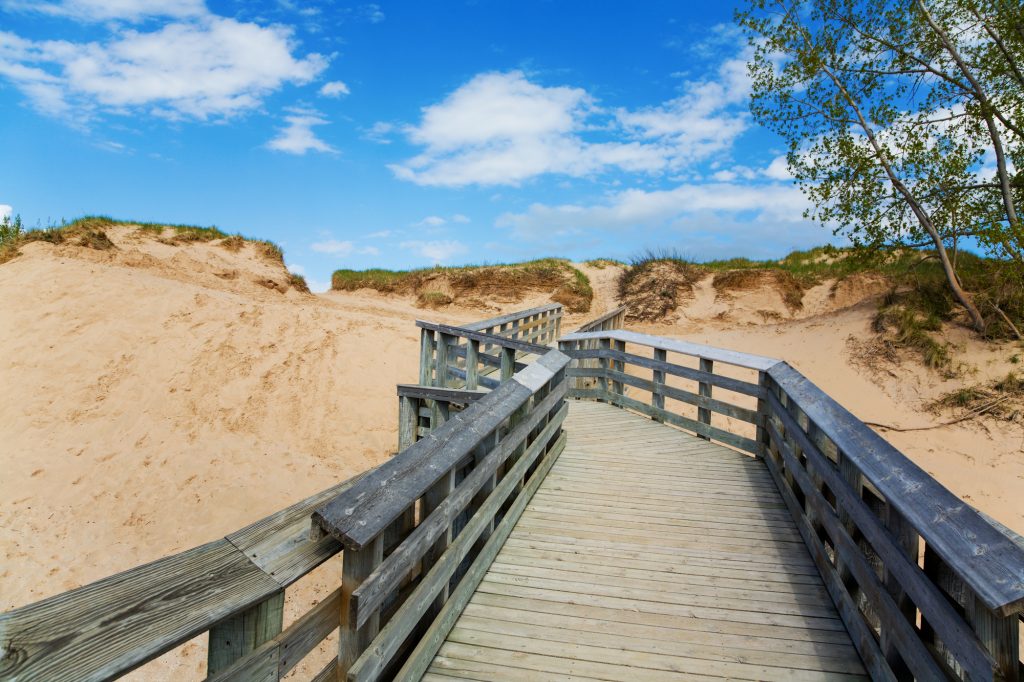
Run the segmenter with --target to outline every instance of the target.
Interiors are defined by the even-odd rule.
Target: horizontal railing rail
[[[399,452],[425,436],[445,422],[454,414],[462,411],[465,407],[486,395],[488,391],[445,388],[405,384],[400,384],[397,388],[399,403]]]
[[[567,413],[565,371],[570,359],[551,349],[543,357],[450,419],[314,513],[315,527],[343,543],[346,555],[342,585],[342,636],[339,669],[350,680],[374,680],[384,676],[400,679],[419,679],[565,443],[560,427]]]
[[[494,335],[546,345],[555,341],[560,335],[564,307],[560,304],[549,304],[542,306],[463,325],[464,328],[474,331],[481,331]]]
[[[626,307],[622,306],[584,324],[576,330],[576,334],[591,332],[605,332],[622,329],[625,319]],[[597,385],[597,377],[589,376],[582,372],[578,372],[570,380],[570,390],[591,389]],[[600,347],[600,338],[593,338],[589,340],[579,340],[574,346],[579,350],[594,350]],[[577,369],[595,369],[601,365],[598,359],[577,359],[574,365]]]
[[[310,515],[317,507],[353,485],[360,476],[334,486],[218,540],[121,573],[0,615],[0,680],[111,680],[124,674],[209,630],[208,674],[214,678],[234,662],[280,634],[285,589],[343,549],[334,538],[309,539]],[[291,644],[287,656],[279,659],[278,676],[283,676],[332,631],[310,630],[307,623],[321,621],[311,615],[303,626],[285,631],[283,641]]]
[[[925,679],[1020,680],[1019,625],[1024,603],[1024,547],[953,494],[789,365],[772,358],[624,331],[568,334],[559,341],[560,349],[573,359],[567,376],[597,379],[596,388],[570,388],[569,396],[610,402],[763,458],[873,679]],[[720,365],[730,365],[729,377],[720,375]],[[597,367],[580,367],[581,362],[597,360]]]
[[[491,389],[506,381],[516,372],[526,367],[526,363],[520,362],[517,358],[537,357],[549,351],[549,347],[522,340],[470,329],[417,320],[416,325],[421,328],[420,385],[447,388],[463,388],[475,390],[481,387]],[[499,376],[487,376],[496,369]]]
[[[627,309],[626,305],[613,309],[597,318],[587,322],[580,326],[575,333],[595,332],[617,330],[624,328],[625,316]]]

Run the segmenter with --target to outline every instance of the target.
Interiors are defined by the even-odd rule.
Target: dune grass
[[[456,266],[440,266],[407,270],[369,269],[363,270],[341,269],[332,274],[332,289],[343,291],[371,289],[385,293],[408,294],[422,296],[436,291],[441,281],[452,292],[450,298],[454,301],[461,297],[498,296],[522,296],[529,291],[552,290],[552,300],[563,304],[571,312],[587,312],[594,295],[589,279],[566,259],[545,258],[518,263],[476,264]],[[424,306],[437,306],[440,298],[423,298],[419,303]]]
[[[239,234],[229,234],[214,226],[203,227],[193,225],[157,223],[117,219],[107,216],[89,215],[68,222],[63,220],[58,224],[26,230],[22,226],[20,217],[3,219],[0,229],[0,264],[19,254],[18,247],[27,243],[39,241],[55,244],[70,243],[100,250],[116,248],[104,231],[113,227],[134,227],[164,241],[180,244],[221,240],[220,245],[229,250],[237,251],[246,243],[252,244],[263,256],[275,262],[284,263],[282,248],[270,241],[247,238]]]

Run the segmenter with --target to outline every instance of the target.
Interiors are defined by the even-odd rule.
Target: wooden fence
[[[343,594],[340,587],[288,627],[283,629],[283,609],[286,589],[342,550],[342,543],[328,535],[310,536],[310,517],[317,508],[360,482],[367,473],[336,485],[216,541],[156,561],[0,615],[0,680],[109,680],[125,674],[201,634],[208,632],[208,680],[276,680],[286,674],[338,627]],[[456,334],[486,334],[485,350],[511,345],[523,358],[551,350],[531,343],[555,339],[561,326],[562,306],[551,305],[469,324]],[[408,399],[400,432],[402,450],[444,423],[452,406],[457,410],[487,394],[480,391],[440,394],[430,381],[425,387],[399,386],[400,401]],[[528,366],[513,359],[512,370],[490,379],[487,366],[478,365],[481,386],[494,388]],[[413,425],[407,409],[419,417],[425,406],[446,416]],[[318,681],[337,678],[337,658],[313,678]],[[561,412],[545,416],[545,434],[557,431]],[[546,445],[532,450],[540,462],[548,462],[553,450]],[[519,407],[514,419],[534,413],[532,404]],[[531,431],[522,448],[532,447],[541,434]],[[522,431],[509,435],[499,428],[502,443],[511,443]]]
[[[621,306],[599,317],[584,324],[576,330],[577,334],[582,333],[618,330],[623,329],[627,307]],[[594,388],[596,384],[596,378],[577,373],[570,381],[570,389],[583,389]],[[597,350],[600,346],[600,340],[596,338],[591,340],[580,340],[577,344],[577,350]],[[583,369],[594,369],[599,367],[599,360],[591,358],[577,360],[573,366]]]
[[[778,360],[624,331],[569,334],[560,341],[560,349],[575,360],[567,376],[597,379],[597,388],[570,388],[569,396],[606,401],[764,458],[871,676],[877,680],[932,679],[1021,680],[1019,626],[1024,604],[1024,548],[927,474],[789,365]],[[598,367],[579,367],[578,361],[597,360]],[[623,393],[626,386],[635,388],[630,398]]]

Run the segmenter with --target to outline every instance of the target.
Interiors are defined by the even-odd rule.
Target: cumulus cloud
[[[439,103],[424,108],[420,124],[404,129],[409,141],[425,148],[422,153],[402,163],[389,166],[397,177],[423,185],[446,186],[516,184],[540,174],[553,173],[583,176],[613,165],[631,170],[653,170],[663,165],[660,152],[632,142],[587,142],[579,134],[588,126],[587,119],[596,110],[593,98],[584,89],[562,86],[546,87],[530,82],[520,70],[506,73],[485,73],[476,76]]]
[[[27,40],[9,32],[0,31],[0,75],[14,83],[39,111],[52,115],[86,117],[97,111],[119,114],[133,114],[141,111],[172,118],[195,118],[228,117],[260,106],[265,96],[288,84],[307,84],[326,68],[327,58],[315,53],[300,58],[292,54],[296,48],[291,29],[280,26],[264,26],[206,14],[190,20],[169,23],[151,32],[117,28],[108,41],[81,43],[58,40]]]
[[[429,216],[416,223],[417,226],[436,227],[443,225],[447,222],[444,218],[437,216]]]
[[[471,222],[470,218],[462,214],[456,214],[451,217],[452,222],[457,223],[463,224]]]
[[[718,69],[715,78],[685,82],[683,86],[684,94],[660,105],[632,111],[621,109],[616,114],[618,121],[631,133],[641,139],[664,147],[667,166],[674,168],[680,168],[692,163],[702,161],[729,149],[737,138],[749,127],[749,116],[744,107],[750,90],[750,82],[746,66],[748,56],[745,52],[738,57],[726,60]]]
[[[400,248],[411,251],[423,258],[437,264],[450,261],[454,257],[468,252],[466,245],[458,241],[451,240],[425,241],[413,240],[399,243]]]
[[[727,152],[749,126],[750,117],[745,108],[750,86],[746,67],[748,48],[740,48],[737,56],[724,60],[709,78],[682,82],[682,95],[657,105],[633,110],[622,108],[610,111],[601,108],[595,98],[582,88],[565,86],[543,86],[529,80],[522,71],[480,73],[438,103],[424,108],[419,123],[402,129],[410,143],[422,147],[420,154],[389,167],[397,177],[422,185],[447,186],[517,184],[546,173],[580,177],[612,170],[648,173],[675,172]]]
[[[330,123],[316,111],[307,109],[293,108],[285,119],[286,125],[278,131],[278,135],[266,143],[266,147],[274,150],[297,155],[303,155],[309,151],[314,151],[328,153],[336,153],[335,149],[325,142],[317,137],[312,128]]]
[[[0,219],[7,217],[11,215],[13,211],[13,206],[5,204],[0,204]]]
[[[789,170],[786,157],[785,155],[781,155],[774,158],[769,165],[763,172],[766,177],[773,180],[791,180],[793,177]]]
[[[324,84],[319,90],[319,94],[324,97],[337,98],[350,94],[350,90],[344,82],[340,81],[332,81]]]

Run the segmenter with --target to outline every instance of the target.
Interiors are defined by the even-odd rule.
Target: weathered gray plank
[[[896,543],[894,538],[858,495],[854,494],[835,467],[810,440],[794,419],[773,394],[769,393],[768,400],[773,413],[779,418],[814,470],[829,487],[836,498],[836,506],[845,512],[881,559],[887,570],[911,598],[957,659],[973,679],[982,679],[991,674],[992,663],[978,639],[937,588],[917,565],[917,556],[909,558]],[[769,435],[776,440],[776,446],[806,495],[811,498],[818,509],[819,520],[824,522],[833,536],[842,528],[837,514],[834,523],[829,522],[833,516],[805,471],[796,461],[787,444],[782,442],[774,422],[768,421]],[[901,624],[889,622],[900,618],[897,613],[890,610],[885,625],[905,631]],[[900,646],[901,657],[906,658],[907,651]],[[852,553],[856,546],[851,540],[848,544]]]
[[[696,357],[700,357],[741,367],[758,370],[767,370],[779,363],[780,360],[772,358],[723,349],[710,346],[623,330],[568,334],[562,337],[562,341],[580,341],[607,338]]]
[[[341,607],[341,589],[338,588],[281,633],[255,651],[246,658],[218,674],[208,676],[208,682],[248,682],[252,680],[271,680],[275,682],[289,672],[312,650],[338,627],[338,617]]]
[[[495,429],[511,412],[529,399],[532,391],[514,382],[506,382],[437,429],[363,478],[358,484],[317,509],[314,514],[315,523],[349,547],[359,548],[374,538],[403,511],[408,507],[409,501],[417,499],[446,472],[468,455],[484,436]]]
[[[216,622],[268,598],[282,587],[226,540],[220,540],[136,568],[22,608],[0,615],[0,638],[5,652],[0,664],[0,677],[7,679],[76,680],[107,680],[128,672],[204,631]]]
[[[489,393],[485,391],[464,389],[446,388],[408,384],[397,384],[397,394],[401,397],[411,397],[419,399],[441,400],[449,402],[466,404],[475,402]]]
[[[975,511],[789,365],[784,363],[769,371],[769,375],[817,426],[878,490],[881,494],[972,589],[987,607],[1002,615],[1009,615],[1024,610],[1024,550],[983,519]]]

